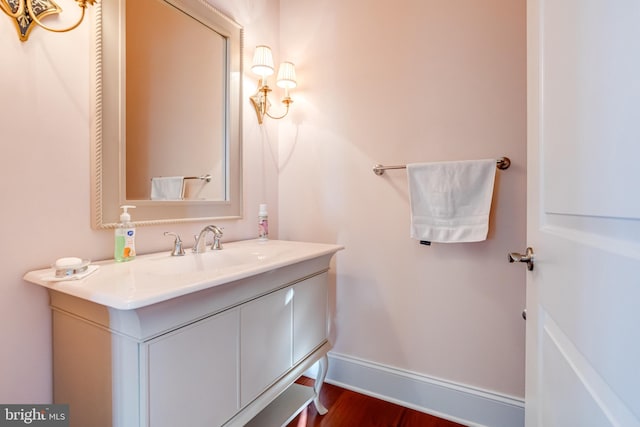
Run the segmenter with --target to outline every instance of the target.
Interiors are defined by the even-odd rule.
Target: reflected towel
[[[175,176],[173,177],[153,177],[151,181],[151,200],[183,200],[184,184],[184,176]]]
[[[488,231],[488,223],[494,185],[496,165],[495,159],[482,160],[408,164],[407,168],[411,213],[411,237],[422,241],[441,242],[445,243],[482,241],[486,239]]]

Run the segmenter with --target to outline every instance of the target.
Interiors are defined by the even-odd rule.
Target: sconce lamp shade
[[[271,48],[265,45],[260,45],[256,47],[254,54],[253,63],[251,69],[254,73],[262,77],[265,77],[274,74],[274,66],[272,53]]]
[[[297,86],[295,66],[292,62],[284,62],[280,64],[280,65],[277,77],[277,86],[284,88],[291,89]]]

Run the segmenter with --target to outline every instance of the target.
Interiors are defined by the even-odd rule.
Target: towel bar
[[[186,176],[182,178],[185,180],[196,180],[194,179],[206,181],[208,183],[212,181],[212,175],[208,174],[204,175],[198,176]],[[159,177],[157,178],[161,178],[163,177]]]
[[[383,175],[385,170],[390,169],[405,169],[407,165],[400,165],[386,166],[378,164],[373,167],[373,173],[379,176]],[[510,159],[507,157],[502,157],[496,160],[496,166],[498,169],[505,170],[509,168],[511,163]]]
[[[189,179],[189,180],[193,179],[197,179],[202,180],[208,182],[206,183],[211,182],[212,178],[213,177],[209,174],[205,174],[207,175],[197,176],[190,176],[184,177],[185,180]]]

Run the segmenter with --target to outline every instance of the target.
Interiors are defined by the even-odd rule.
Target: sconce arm
[[[285,117],[288,114],[290,105],[294,101],[290,98],[288,97],[282,100],[286,107],[285,113],[279,116],[275,116],[271,115],[268,111],[265,111],[265,114],[269,117],[273,119],[281,119]]]
[[[56,32],[65,32],[70,31],[78,27],[83,20],[85,15],[86,8],[88,3],[91,5],[95,4],[95,0],[76,0],[76,1],[81,9],[81,15],[79,19],[76,23],[69,27],[61,29],[55,28],[48,26],[41,21],[38,17],[33,8],[31,0],[25,1],[28,12],[31,18],[36,24],[45,29],[49,31]],[[0,2],[4,2],[4,0],[0,0]]]

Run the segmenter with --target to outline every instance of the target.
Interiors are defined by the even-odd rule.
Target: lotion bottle
[[[259,204],[258,223],[258,238],[261,240],[268,240],[268,221],[267,204]]]
[[[120,216],[120,220],[115,230],[115,240],[114,257],[115,261],[120,262],[130,261],[134,259],[136,255],[135,248],[135,227],[131,222],[131,217],[127,210],[135,207],[136,206],[124,205],[120,207],[123,211]]]

